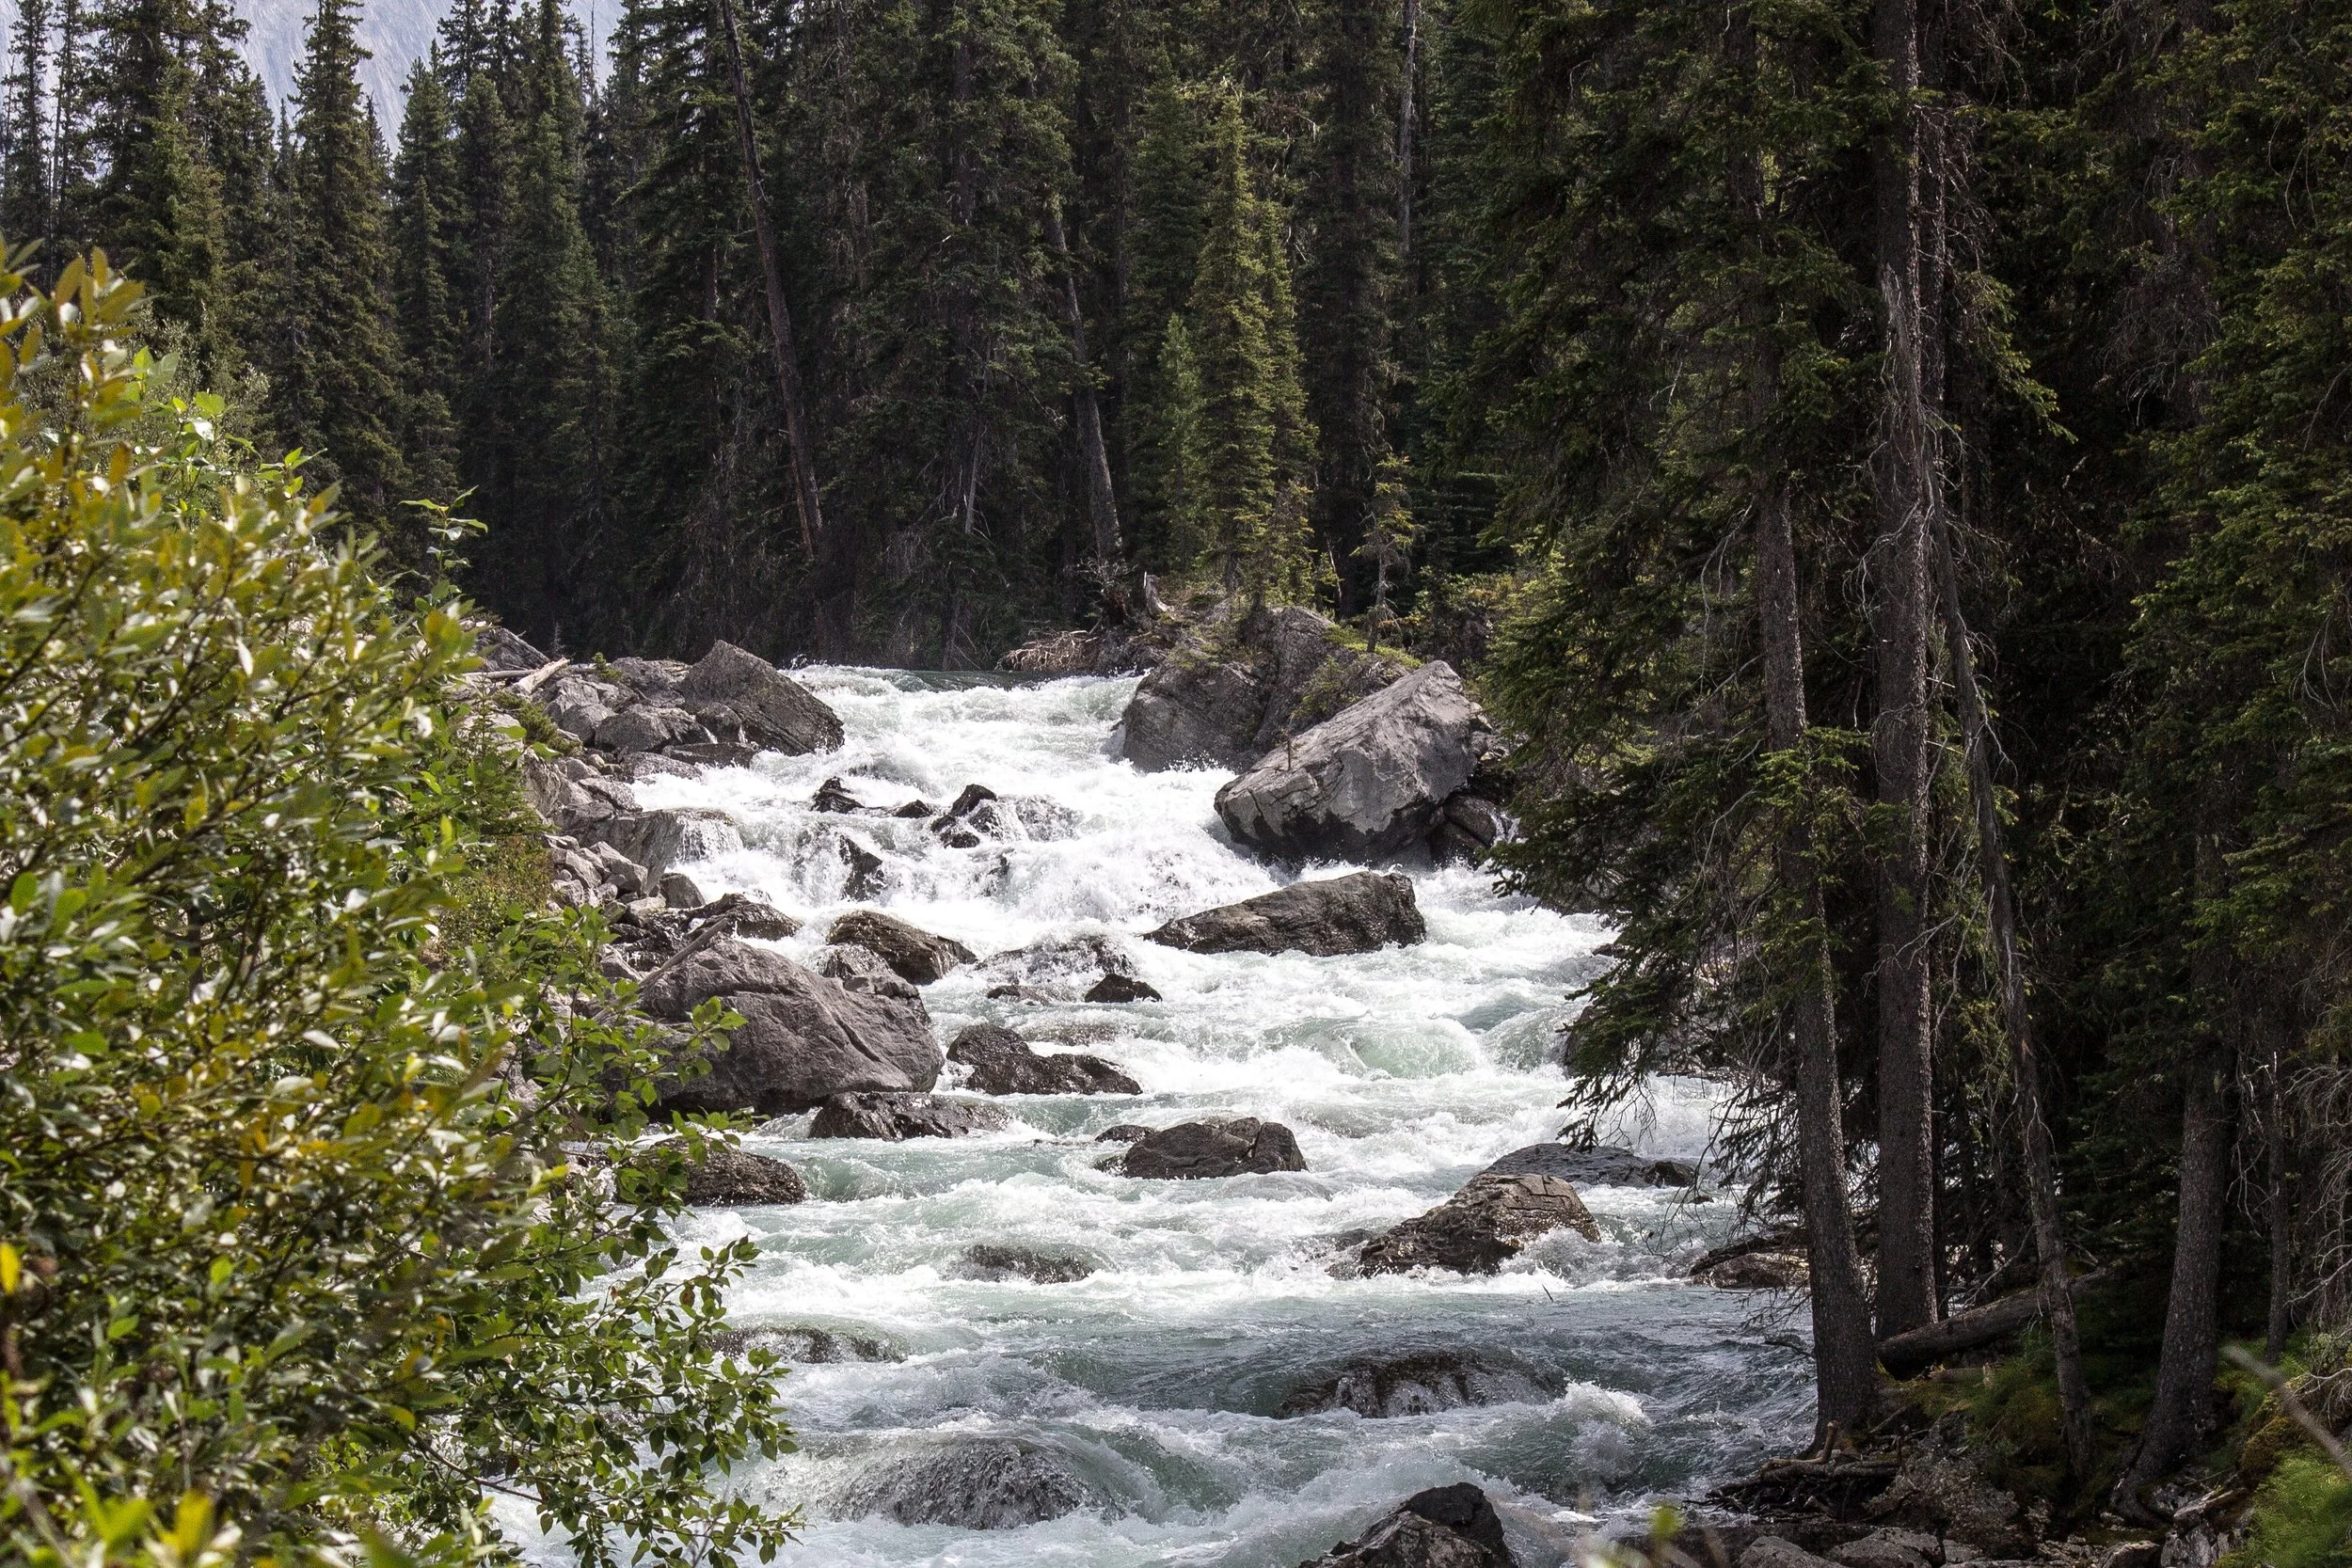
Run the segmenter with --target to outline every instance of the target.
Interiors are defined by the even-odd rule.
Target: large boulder
[[[970,1069],[969,1086],[987,1094],[1140,1094],[1141,1086],[1108,1061],[1085,1053],[1041,1054],[1014,1031],[986,1023],[977,1023],[964,1029],[948,1048],[947,1058]]]
[[[1466,784],[1488,749],[1490,731],[1452,667],[1433,661],[1273,751],[1216,793],[1216,811],[1238,843],[1290,863],[1311,860],[1377,861],[1427,839],[1447,801]]]
[[[860,1090],[929,1090],[945,1061],[921,1004],[849,989],[806,970],[778,953],[724,938],[647,978],[642,997],[655,1017],[682,1021],[703,1001],[716,997],[746,1020],[703,1077],[663,1082],[660,1101],[662,1111],[712,1112],[747,1110],[769,1116],[814,1108],[838,1093]]]
[[[1196,633],[1140,682],[1122,718],[1120,753],[1145,771],[1191,764],[1244,768],[1291,735],[1299,734],[1397,677],[1399,666],[1334,641],[1332,624],[1304,608],[1264,609]]]
[[[978,975],[989,985],[992,995],[1000,994],[1029,1000],[1077,1001],[1109,981],[1125,982],[1111,989],[1139,993],[1151,990],[1139,979],[1132,955],[1118,939],[1094,932],[1041,942],[992,955],[978,965]]]
[[[848,1516],[882,1515],[903,1525],[942,1525],[969,1529],[1013,1529],[1062,1516],[1096,1500],[1080,1478],[1057,1456],[1034,1445],[1001,1437],[927,1443],[915,1452],[881,1462],[855,1479],[843,1496],[836,1512]]]
[[[1698,1170],[1692,1163],[1641,1155],[1621,1147],[1608,1146],[1581,1149],[1558,1143],[1528,1146],[1502,1156],[1484,1169],[1480,1175],[1545,1175],[1558,1178],[1580,1186],[1692,1187],[1697,1183]]]
[[[1423,1415],[1462,1407],[1543,1400],[1547,1396],[1541,1386],[1525,1372],[1474,1356],[1450,1352],[1435,1352],[1386,1359],[1364,1359],[1349,1363],[1336,1375],[1296,1390],[1283,1401],[1279,1413],[1286,1417],[1345,1409],[1371,1419]]]
[[[647,869],[657,880],[673,866],[741,850],[744,847],[739,828],[723,812],[702,808],[678,808],[629,813],[622,811],[601,820],[578,825],[572,830],[583,842],[607,843]]]
[[[826,946],[816,955],[812,966],[819,974],[839,982],[846,990],[882,994],[920,1005],[921,992],[915,985],[898,974],[876,951],[856,943]]]
[[[1018,1277],[1038,1284],[1073,1283],[1089,1277],[1096,1269],[1091,1261],[1072,1254],[1015,1245],[978,1243],[964,1249],[957,1273],[962,1277],[999,1284]]]
[[[1400,1273],[1425,1266],[1465,1273],[1492,1273],[1536,1238],[1565,1227],[1597,1242],[1599,1231],[1571,1183],[1546,1175],[1479,1175],[1445,1203],[1364,1243],[1357,1262],[1364,1274]]]
[[[550,662],[549,657],[508,628],[494,625],[481,626],[476,635],[475,651],[487,670],[505,673],[534,672]]]
[[[557,677],[538,694],[538,700],[557,727],[575,739],[586,744],[593,739],[596,728],[631,702],[632,694],[619,685],[577,673],[567,673]]]
[[[1182,917],[1147,933],[1148,941],[1200,953],[1251,951],[1272,954],[1296,950],[1322,957],[1374,951],[1390,943],[1417,943],[1427,934],[1409,879],[1401,874],[1365,871],[1316,881],[1300,882],[1237,903]]]
[[[831,751],[840,747],[844,733],[838,717],[824,703],[766,661],[731,643],[720,641],[675,682],[677,703],[726,738],[730,736],[755,747],[794,754]]]
[[[924,1093],[882,1092],[855,1092],[838,1094],[826,1101],[813,1120],[809,1136],[819,1138],[870,1138],[893,1142],[917,1137],[954,1137],[1004,1129],[1011,1119],[1001,1109],[980,1102]]]
[[[1419,1492],[1353,1542],[1336,1544],[1331,1552],[1299,1568],[1518,1568],[1495,1509],[1482,1489],[1467,1482]]]
[[[1152,1132],[1133,1142],[1117,1166],[1126,1176],[1146,1179],[1204,1179],[1307,1169],[1294,1133],[1283,1124],[1248,1117],[1186,1122]]]
[[[877,911],[859,909],[839,916],[828,932],[828,942],[862,946],[876,953],[900,976],[917,985],[933,983],[958,965],[974,961],[975,955],[961,942],[925,931],[906,922]]]

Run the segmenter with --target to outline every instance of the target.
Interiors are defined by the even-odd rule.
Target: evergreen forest
[[[1352,649],[1459,669],[1504,736],[1515,832],[1486,866],[1503,887],[1610,927],[1609,959],[1555,1046],[1576,1127],[1607,1125],[1663,1073],[1729,1085],[1713,1147],[1804,1270],[1822,1485],[1920,1421],[1960,1413],[1993,1474],[2070,1528],[2159,1528],[2209,1487],[2260,1502],[2231,1568],[2352,1565],[2352,3],[2302,0],[624,0],[603,59],[563,0],[453,0],[392,125],[358,87],[358,0],[314,0],[307,55],[282,105],[246,66],[227,0],[20,0],[0,91],[0,203],[18,379],[0,434],[18,586],[0,685],[0,1086],[72,1131],[24,1041],[175,1028],[123,974],[234,927],[201,879],[117,929],[56,871],[60,843],[134,880],[140,810],[208,821],[248,722],[86,787],[38,735],[50,630],[91,615],[63,562],[170,551],[145,533],[88,546],[106,475],[231,554],[248,514],[336,579],[278,587],[258,632],[298,645],[346,612],[424,648],[400,673],[354,631],[335,689],[381,695],[455,677],[461,601],[551,655],[699,657],[720,639],[772,660],[983,672],[1031,640],[1178,615],[1230,638],[1268,606],[1316,610]],[[355,1324],[440,1309],[462,1377],[410,1388],[392,1334],[365,1382],[269,1394],[348,1420],[351,1462],[180,1411],[184,1464],[68,1412],[71,1442],[11,1425],[11,1471],[84,1488],[44,1561],[197,1561],[103,1498],[204,1493],[248,1511],[252,1542],[185,1524],[220,1562],[321,1540],[424,1540],[459,1561],[473,1496],[449,1465],[518,1465],[591,1560],[771,1547],[782,1526],[703,1491],[702,1469],[787,1442],[771,1386],[708,1353],[733,1251],[590,1307],[581,1280],[670,1257],[678,1173],[622,1172],[635,1204],[581,1258],[536,1205],[551,1179],[485,1159],[480,1272],[404,1283],[405,1307],[339,1275],[330,1300]],[[345,914],[261,887],[268,835],[215,845],[226,883],[298,935],[284,983],[330,999],[408,1117],[484,1140],[533,1115],[636,1138],[640,1109],[607,1126],[600,1085],[654,1071],[624,998],[540,1113],[466,1108],[497,1079],[489,1045],[561,1034],[516,976],[547,963],[593,987],[595,928],[505,923],[462,974],[421,910],[468,893],[526,832],[443,800],[488,768],[422,695],[312,754],[270,731],[289,800],[312,770],[376,783],[391,839],[318,808],[299,888],[368,887]],[[494,1282],[508,1260],[535,1282],[515,1312],[580,1342],[552,1362],[673,1471],[586,1460],[587,1428],[516,1418]],[[167,671],[134,645],[136,604],[183,601],[166,579],[130,581],[90,641],[109,692],[234,667],[247,642],[204,622]],[[357,1125],[319,1056],[315,1090],[174,1077],[186,1115]],[[443,1015],[472,1020],[441,1101],[400,1077]],[[451,1195],[424,1177],[360,1249],[441,1224]],[[1969,1338],[1988,1303],[2031,1294],[2024,1339]],[[0,1244],[0,1349],[17,1362],[18,1254]],[[178,1311],[169,1346],[200,1344],[201,1286],[152,1287]],[[252,1053],[275,1072],[319,1037],[306,1013]],[[115,1368],[91,1383],[149,1421],[155,1388]],[[185,717],[95,705],[91,733]],[[80,387],[36,352],[45,332],[85,357]],[[445,1404],[446,1452],[403,1435]],[[1999,1339],[1999,1359],[1913,1377]],[[121,823],[74,816],[114,788]],[[381,1497],[352,1478],[390,1454]]]

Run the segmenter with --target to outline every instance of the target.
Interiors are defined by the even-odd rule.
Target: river
[[[1176,1564],[1294,1568],[1424,1486],[1473,1479],[1496,1498],[1522,1564],[1559,1563],[1587,1523],[1712,1484],[1801,1441],[1810,1426],[1810,1371],[1797,1325],[1774,1321],[1763,1298],[1688,1285],[1682,1270],[1730,1221],[1732,1205],[1645,1187],[1585,1190],[1602,1242],[1558,1231],[1492,1277],[1333,1277],[1337,1239],[1378,1229],[1430,1208],[1499,1154],[1554,1136],[1564,1117],[1555,1032],[1597,965],[1605,929],[1494,892],[1486,875],[1411,867],[1430,933],[1422,944],[1344,958],[1189,955],[1137,940],[1164,919],[1271,890],[1282,879],[1228,843],[1211,807],[1224,772],[1139,773],[1112,753],[1132,679],[1039,681],[817,667],[795,673],[842,716],[844,749],[640,785],[647,806],[719,806],[741,825],[747,849],[690,869],[714,891],[752,891],[809,922],[783,949],[805,957],[850,898],[842,832],[883,859],[880,907],[986,955],[1044,939],[1100,932],[1123,939],[1162,1002],[1042,1005],[989,999],[987,976],[963,969],[925,990],[942,1040],[977,1019],[1015,1027],[1047,1051],[1075,1045],[1114,1061],[1144,1087],[1141,1096],[1006,1098],[1011,1130],[961,1141],[809,1140],[806,1117],[768,1123],[746,1145],[799,1166],[818,1199],[799,1206],[702,1211],[684,1224],[688,1243],[750,1235],[762,1257],[729,1300],[741,1327],[828,1331],[843,1358],[794,1367],[785,1390],[803,1449],[747,1480],[757,1496],[807,1517],[794,1568]],[[1128,1180],[1096,1168],[1116,1148],[1091,1139],[1115,1122],[1169,1125],[1212,1113],[1275,1118],[1295,1130],[1308,1171],[1177,1183]],[[1056,1518],[995,1530],[896,1522],[893,1492],[948,1449],[1010,1443],[1080,1505]],[[1508,1371],[1505,1402],[1376,1420],[1346,1411],[1280,1418],[1283,1398],[1357,1358],[1465,1351]],[[833,775],[868,803],[946,802],[970,782],[1068,808],[1055,837],[952,849],[914,820],[816,814],[809,799]],[[1705,1085],[1661,1081],[1616,1137],[1658,1155],[1702,1155],[1711,1102]],[[961,1256],[975,1242],[1028,1245],[1086,1258],[1096,1272],[1073,1284],[974,1280]]]

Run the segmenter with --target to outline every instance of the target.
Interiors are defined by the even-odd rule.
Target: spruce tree
[[[0,86],[0,115],[5,117],[7,142],[5,161],[0,163],[0,231],[12,245],[43,238],[49,234],[52,215],[51,161],[52,127],[49,119],[50,0],[20,0],[10,35],[9,68]]]
[[[381,530],[393,523],[405,483],[398,439],[405,376],[388,287],[394,262],[387,229],[385,156],[356,71],[366,56],[352,29],[358,0],[318,0],[296,85],[285,222],[279,352],[271,365],[273,401],[283,437],[315,455],[312,477],[341,485],[343,506],[365,526]],[[414,546],[395,529],[395,545]]]
[[[402,447],[412,488],[418,498],[448,502],[459,488],[454,415],[464,321],[453,285],[453,253],[458,229],[458,163],[444,72],[437,50],[411,71],[392,182],[391,210],[396,262],[394,300],[410,382],[403,419]]]

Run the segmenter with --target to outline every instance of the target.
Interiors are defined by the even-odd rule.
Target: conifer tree
[[[7,142],[5,160],[0,162],[0,230],[13,243],[44,238],[50,231],[52,214],[52,126],[49,119],[49,71],[51,17],[48,0],[19,0],[10,40],[8,71],[0,87],[0,116],[5,116]]]
[[[314,475],[342,485],[342,504],[363,524],[380,530],[392,521],[405,483],[398,440],[404,373],[387,286],[392,273],[381,141],[358,82],[357,68],[365,55],[353,32],[357,0],[318,0],[297,81],[283,242],[289,263],[281,281],[281,351],[271,367],[273,399],[283,437],[317,456]]]
[[[464,320],[453,285],[453,253],[458,229],[458,154],[438,49],[412,68],[392,180],[391,213],[397,263],[394,299],[410,381],[401,439],[411,485],[419,498],[448,502],[459,488],[453,412]]]

